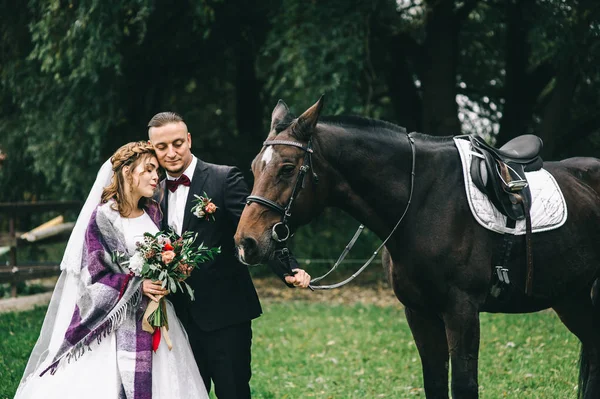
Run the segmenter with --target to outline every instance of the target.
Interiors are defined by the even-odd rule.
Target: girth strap
[[[533,263],[532,240],[531,241],[532,233],[532,225],[531,220],[529,203],[527,201],[523,201],[522,204],[523,205],[526,217],[526,233],[525,237],[526,243],[527,273],[526,282],[525,293],[530,296],[534,293],[532,291],[533,277]]]

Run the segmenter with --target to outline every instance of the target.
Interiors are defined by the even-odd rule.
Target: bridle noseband
[[[288,221],[291,216],[291,208],[300,190],[305,187],[305,177],[309,170],[313,169],[312,164],[312,137],[305,146],[299,142],[283,140],[272,140],[263,142],[264,147],[276,145],[283,145],[296,147],[302,149],[305,153],[302,165],[299,170],[293,190],[286,206],[284,207],[273,201],[263,197],[255,195],[248,196],[245,203],[249,205],[254,202],[262,205],[280,214],[282,218],[280,222],[276,223],[272,228],[272,239],[280,243],[287,241],[290,237],[291,233],[289,228]],[[314,183],[318,184],[318,176],[313,170],[312,174]]]

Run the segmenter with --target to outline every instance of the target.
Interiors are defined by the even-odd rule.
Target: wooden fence
[[[0,264],[0,283],[11,283],[11,297],[17,297],[17,283],[28,280],[55,276],[60,273],[60,266],[56,264],[39,263],[17,264],[17,249],[22,246],[44,243],[66,241],[73,227],[73,223],[63,223],[62,220],[57,219],[52,223],[40,226],[26,233],[16,231],[17,220],[26,215],[45,212],[61,212],[69,210],[79,210],[83,204],[78,201],[44,201],[32,203],[0,203],[0,218],[8,220],[8,233],[0,233],[0,247],[8,248],[8,261],[4,264]]]

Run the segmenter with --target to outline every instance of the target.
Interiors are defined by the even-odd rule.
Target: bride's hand
[[[142,285],[142,290],[143,294],[152,300],[158,302],[160,298],[168,294],[170,292],[167,290],[162,288],[160,281],[153,281],[149,279],[144,279]]]

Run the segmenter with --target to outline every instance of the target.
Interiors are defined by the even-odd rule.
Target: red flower
[[[164,251],[171,251],[175,248],[169,243],[168,243],[164,245],[163,250]]]
[[[161,329],[160,327],[156,327],[152,335],[152,349],[155,353],[156,352],[159,346],[161,338]]]

